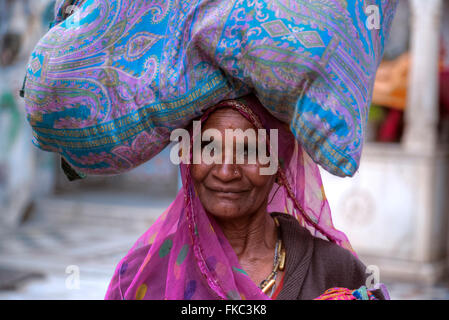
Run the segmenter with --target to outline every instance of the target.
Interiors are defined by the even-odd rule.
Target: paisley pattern
[[[170,131],[186,125],[210,107],[223,100],[238,98],[252,92],[275,117],[289,124],[291,130],[312,159],[334,175],[351,177],[358,168],[376,71],[382,57],[384,43],[394,15],[397,0],[232,0],[64,0],[57,3],[55,24],[37,45],[29,60],[25,95],[28,118],[34,130],[34,143],[44,150],[57,151],[78,171],[89,174],[122,173],[148,160],[168,144]],[[115,151],[140,143],[143,133],[145,137],[145,157],[124,158]],[[366,8],[371,5],[378,6],[380,15],[380,28],[368,31]],[[79,9],[64,20],[63,8],[69,4],[77,5]],[[158,129],[163,128],[162,134],[153,134]]]
[[[190,164],[180,163],[180,175],[182,186],[175,199],[164,212],[136,242],[117,266],[106,293],[105,299],[141,299],[154,300],[158,299],[211,300],[216,299],[249,300],[270,299],[251,278],[249,274],[240,263],[237,255],[216,219],[206,212],[198,195],[195,191],[194,183],[190,174]],[[285,212],[295,219],[314,236],[330,241],[356,255],[344,233],[336,229],[333,224],[329,205],[326,198],[318,166],[301,147],[287,126],[270,115],[263,105],[252,94],[240,99],[225,101],[209,109],[199,119],[204,125],[212,112],[220,108],[232,108],[241,114],[257,129],[278,130],[279,136],[279,147],[278,154],[281,161],[277,181],[272,187],[268,197],[267,212]],[[131,157],[138,145],[131,147],[133,152],[120,152],[125,157]],[[193,139],[190,145],[190,157],[193,156]],[[146,137],[140,137],[140,145],[144,146]]]
[[[313,300],[378,300],[375,295],[371,292],[364,286],[363,286],[356,290],[352,290],[345,288],[335,287],[337,288],[331,288],[325,291],[323,294]]]

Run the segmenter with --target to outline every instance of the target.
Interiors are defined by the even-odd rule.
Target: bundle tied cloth
[[[223,100],[239,98],[253,92],[269,112],[279,120],[288,124],[295,137],[311,158],[331,173],[338,176],[352,176],[358,168],[376,71],[382,57],[384,45],[396,8],[397,0],[269,0],[265,1],[225,0],[59,0],[56,9],[56,21],[46,35],[39,41],[29,60],[24,88],[28,119],[34,131],[33,143],[44,150],[59,153],[73,169],[82,174],[116,174],[125,172],[149,160],[169,144],[171,130],[185,127],[212,106]]]

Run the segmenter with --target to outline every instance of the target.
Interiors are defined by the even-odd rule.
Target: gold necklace
[[[274,217],[275,224],[277,228],[277,243],[276,243],[274,259],[273,264],[273,271],[269,274],[267,278],[260,283],[259,287],[266,295],[269,290],[274,288],[276,282],[276,278],[278,271],[283,271],[285,267],[285,248],[283,248],[280,230],[280,226],[277,217]],[[270,295],[272,296],[273,290]]]

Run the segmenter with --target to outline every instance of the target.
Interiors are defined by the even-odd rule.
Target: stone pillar
[[[437,141],[438,99],[438,78],[440,39],[440,30],[442,7],[442,0],[410,0],[411,11],[412,15],[411,20],[411,67],[409,79],[408,101],[405,116],[405,130],[403,140],[403,146],[407,151],[432,154],[436,151]]]
[[[423,164],[420,168],[421,176],[420,186],[421,192],[416,204],[419,213],[416,217],[417,231],[414,237],[414,260],[423,262],[436,261],[440,247],[433,242],[435,232],[441,235],[440,228],[434,226],[445,221],[443,209],[437,204],[443,200],[437,187],[437,181],[444,172],[443,167],[439,165],[442,151],[438,146],[438,136],[437,127],[439,112],[439,68],[441,23],[443,8],[443,0],[410,0],[411,12],[411,37],[410,41],[411,63],[409,78],[407,107],[405,111],[405,128],[402,145],[406,153],[422,158]]]

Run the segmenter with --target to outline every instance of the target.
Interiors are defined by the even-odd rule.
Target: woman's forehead
[[[255,128],[255,126],[239,112],[232,108],[225,108],[216,109],[213,113],[212,112],[202,126],[203,130],[214,128],[219,130],[222,129],[240,129],[244,130],[250,128]]]

